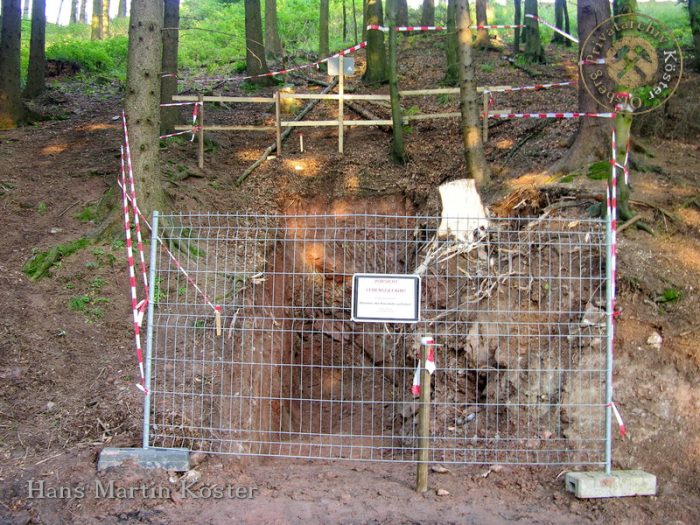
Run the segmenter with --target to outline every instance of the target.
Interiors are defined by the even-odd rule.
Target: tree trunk
[[[388,34],[389,45],[388,80],[389,80],[392,120],[393,124],[392,129],[392,157],[395,162],[403,164],[406,160],[405,153],[403,131],[403,119],[400,100],[397,77],[397,32],[392,30]],[[398,12],[397,0],[387,0],[387,25],[393,28],[396,24],[396,19]]]
[[[555,27],[563,31],[564,27],[563,26],[563,12],[566,5],[566,0],[555,0]],[[558,32],[554,31],[551,42],[554,43],[563,43],[566,39]]]
[[[445,37],[446,39],[446,47],[447,67],[444,80],[445,85],[454,86],[458,84],[459,80],[458,49],[458,44],[456,30],[456,21],[455,17],[456,13],[455,4],[455,0],[448,0],[446,25],[447,29]]]
[[[519,26],[522,22],[521,0],[514,0],[514,25]],[[513,52],[517,54],[520,52],[520,44],[521,30],[518,26],[514,29],[514,35]]]
[[[87,0],[80,0],[80,6],[79,23],[86,24],[87,24]]]
[[[479,26],[488,24],[487,15],[487,0],[476,0],[476,17],[477,25]],[[486,48],[490,48],[492,45],[490,36],[488,30],[484,29],[477,29],[477,33],[475,43],[475,47]]]
[[[387,78],[386,69],[386,55],[384,41],[384,32],[376,30],[368,31],[367,41],[368,41],[366,56],[367,60],[366,70],[362,80],[367,83],[378,83],[385,82]],[[367,25],[383,25],[383,13],[381,0],[367,0]]]
[[[525,18],[525,37],[526,41],[525,56],[528,61],[535,63],[542,63],[545,61],[544,50],[540,39],[539,24],[537,20],[530,18]],[[537,17],[538,13],[537,0],[525,0],[525,14],[531,14]]]
[[[109,37],[109,20],[110,4],[110,0],[102,0],[102,15],[100,19],[100,39],[105,39]]]
[[[176,74],[178,69],[179,23],[179,6],[180,0],[164,0],[163,42],[161,71],[166,74]],[[172,132],[179,119],[180,112],[178,107],[161,107],[161,114],[160,133],[164,135]],[[172,103],[172,97],[177,94],[177,76],[166,76],[161,78],[161,103]]]
[[[321,58],[329,56],[329,0],[320,0],[319,32],[319,54]]]
[[[566,0],[563,1],[564,25],[564,30],[567,34],[571,34],[570,23],[570,19],[568,9],[568,5]],[[564,45],[567,47],[572,47],[572,42],[569,38],[564,38]]]
[[[245,0],[244,4],[245,8],[246,55],[246,70],[248,75],[252,76],[261,75],[269,72],[265,57],[265,48],[263,42],[263,38],[260,0]],[[268,76],[250,79],[250,82],[260,86],[268,86],[274,84],[274,79]]]
[[[162,53],[163,0],[132,0],[128,44],[127,87],[125,104],[129,133],[132,164],[138,192],[138,205],[146,217],[150,217],[154,210],[164,210],[165,200],[160,180],[159,159],[159,145],[160,113],[159,109]]]
[[[421,23],[422,26],[435,26],[435,9],[434,0],[423,0],[422,8]]]
[[[617,114],[615,122],[616,134],[616,156],[618,164],[623,164],[630,136],[632,121],[632,109],[629,105],[625,110],[621,111]],[[617,205],[618,219],[625,221],[631,219],[634,215],[629,206],[629,200],[631,193],[630,187],[625,181],[623,171],[618,169],[617,186]],[[611,187],[612,173],[609,178],[609,187]]]
[[[46,67],[45,44],[46,22],[46,0],[33,0],[32,9],[31,36],[29,61],[26,88],[25,86],[24,96],[31,99],[37,96],[43,92],[45,88],[45,75]]]
[[[361,0],[362,2],[362,40],[367,41],[368,10],[368,4],[369,0]]]
[[[272,56],[281,57],[283,53],[281,42],[278,29],[277,12],[277,0],[265,0],[265,45],[268,56]]]
[[[479,119],[479,99],[476,88],[475,70],[472,55],[472,41],[471,20],[467,0],[456,0],[456,20],[460,60],[459,73],[461,110],[462,118],[461,122],[467,177],[475,180],[477,187],[481,188],[489,182],[490,174],[484,154],[481,135],[482,131]]]
[[[613,0],[613,13],[615,16],[625,14],[630,14],[638,12],[637,4],[637,0]]]
[[[356,9],[355,0],[352,0],[352,13],[353,17],[354,37],[354,42],[357,43],[358,41],[358,33],[357,16]]]
[[[407,0],[398,0],[396,22],[396,26],[408,26],[408,7]]]
[[[77,23],[78,19],[78,8],[79,0],[71,0],[71,7],[69,21],[70,24],[74,24]]]
[[[20,90],[20,60],[21,38],[21,9],[19,0],[2,0],[2,30],[0,40],[0,130],[16,128],[23,116],[23,109]]]
[[[30,14],[30,5],[32,1],[33,0],[24,0],[22,11],[22,18],[24,19],[28,19]]]
[[[342,34],[343,42],[347,42],[347,11],[346,0],[342,0]]]
[[[695,61],[695,69],[700,72],[700,0],[688,0],[688,6],[691,30],[693,38]]]
[[[119,0],[118,8],[117,13],[117,17],[123,18],[126,17],[127,13],[127,4],[126,0]]]
[[[582,118],[579,122],[579,126],[572,145],[563,159],[553,166],[552,171],[559,173],[570,173],[576,171],[580,171],[593,162],[609,157],[609,124],[606,119],[594,118]],[[610,5],[608,0],[579,0],[577,6],[578,36],[579,42],[584,43],[594,28],[599,24],[610,17]],[[578,90],[578,112],[598,112],[605,111],[587,91],[582,80],[579,75]],[[606,48],[600,50],[601,56],[605,56]]]
[[[100,40],[104,37],[101,32],[102,26],[101,22],[102,18],[102,7],[103,5],[102,0],[93,0],[93,5],[91,21],[91,41]]]

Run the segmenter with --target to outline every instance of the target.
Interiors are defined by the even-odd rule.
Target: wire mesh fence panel
[[[605,460],[606,289],[605,264],[606,235],[604,222],[562,218],[526,219],[488,219],[488,229],[469,219],[452,219],[448,230],[440,217],[338,212],[324,215],[300,212],[285,215],[187,214],[159,216],[159,233],[201,292],[192,286],[175,262],[161,251],[157,255],[152,324],[149,443],[154,446],[184,447],[218,453],[391,461],[416,461],[418,404],[411,391],[422,335],[433,335],[438,345],[431,392],[430,461],[465,463],[572,464],[603,465]],[[419,323],[355,322],[350,318],[353,274],[418,274],[421,278]],[[217,337],[212,303],[222,308],[223,333]]]

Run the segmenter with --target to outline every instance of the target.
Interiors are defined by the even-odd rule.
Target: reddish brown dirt
[[[679,133],[640,139],[657,157],[637,156],[640,164],[656,166],[656,171],[632,172],[636,207],[656,232],[655,237],[631,228],[622,234],[619,278],[621,315],[617,337],[616,396],[630,432],[627,438],[614,437],[615,468],[643,468],[659,476],[658,497],[581,502],[565,493],[560,469],[464,467],[432,475],[428,494],[413,493],[414,466],[406,465],[206,457],[195,469],[203,475],[196,487],[231,484],[258,488],[254,499],[197,500],[191,497],[107,499],[94,498],[95,479],[125,487],[170,487],[169,474],[126,467],[97,475],[95,457],[104,446],[139,446],[142,396],[134,386],[137,373],[130,332],[128,289],[123,247],[107,243],[95,245],[64,260],[47,279],[32,284],[20,270],[33,251],[73,240],[92,231],[96,225],[79,222],[74,215],[114,186],[118,166],[120,94],[107,85],[86,97],[82,86],[65,83],[54,87],[45,100],[55,116],[63,118],[0,134],[0,199],[5,227],[0,243],[0,307],[2,314],[0,354],[0,523],[217,523],[230,521],[256,523],[340,522],[579,523],[700,523],[700,493],[697,482],[700,466],[700,367],[697,284],[700,280],[699,147],[694,129]],[[285,145],[285,157],[266,162],[239,188],[232,183],[272,140],[261,134],[214,134],[204,171],[196,169],[195,147],[182,140],[163,150],[162,167],[174,210],[277,211],[291,196],[335,198],[402,193],[424,212],[438,212],[437,185],[463,171],[457,122],[434,121],[416,124],[407,136],[409,164],[398,168],[388,158],[390,135],[376,129],[350,128],[346,136],[346,156],[338,156],[335,129],[306,130],[306,154],[299,154],[297,134]],[[494,125],[486,151],[496,177],[486,200],[491,203],[512,190],[552,181],[544,170],[563,155],[576,123],[567,121],[550,122],[513,153],[520,141],[535,130],[536,120]],[[496,53],[484,55],[479,83],[518,85],[564,80],[571,73],[566,56],[533,78],[503,63]],[[421,46],[416,39],[402,51],[402,87],[432,87],[440,81],[442,52]],[[575,91],[564,90],[496,96],[496,106],[528,111],[575,109]],[[27,482],[44,479],[47,487],[85,487],[85,498],[28,499]],[[271,120],[269,108],[242,106],[234,115],[239,124]],[[418,106],[421,111],[452,111],[456,100],[405,100],[405,107]],[[603,186],[580,175],[570,186],[602,195]],[[208,111],[208,122],[226,122],[233,114],[224,108]],[[645,342],[654,330],[664,338],[659,351]],[[71,298],[89,297],[83,312],[70,309]],[[316,108],[310,119],[335,115],[333,106]],[[533,197],[525,203],[535,213],[549,202]],[[661,302],[668,289],[680,291],[680,300]],[[450,495],[435,495],[441,487]]]

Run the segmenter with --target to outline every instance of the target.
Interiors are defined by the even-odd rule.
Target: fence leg
[[[338,82],[339,104],[338,111],[339,133],[339,153],[344,153],[344,55],[339,55],[339,77]]]
[[[199,104],[200,106],[198,128],[198,166],[201,170],[204,166],[204,108],[203,104],[204,98],[200,93],[199,98]]]
[[[418,426],[418,458],[416,482],[416,492],[426,492],[428,489],[428,460],[430,417],[431,377],[429,372],[426,367],[429,346],[424,344],[421,347],[421,354],[420,365],[421,369],[420,386],[420,402]]]
[[[142,446],[145,449],[149,447],[150,417],[150,402],[151,398],[150,394],[151,384],[151,367],[153,343],[153,320],[154,316],[155,286],[158,244],[158,230],[159,214],[154,210],[152,218],[152,227],[151,242],[149,262],[149,278],[148,282],[152,284],[149,289],[147,317],[146,351],[145,362],[145,384],[146,392],[144,398],[144,416]]]
[[[276,154],[279,158],[282,154],[281,124],[281,97],[280,92],[278,89],[275,94],[275,108],[276,130]]]

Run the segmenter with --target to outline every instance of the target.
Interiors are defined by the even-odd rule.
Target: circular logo
[[[660,21],[643,14],[626,14],[612,17],[595,27],[581,47],[580,74],[585,90],[602,105],[611,109],[624,100],[628,100],[635,113],[644,113],[660,107],[675,91],[682,77],[683,61],[681,49],[671,30]]]

